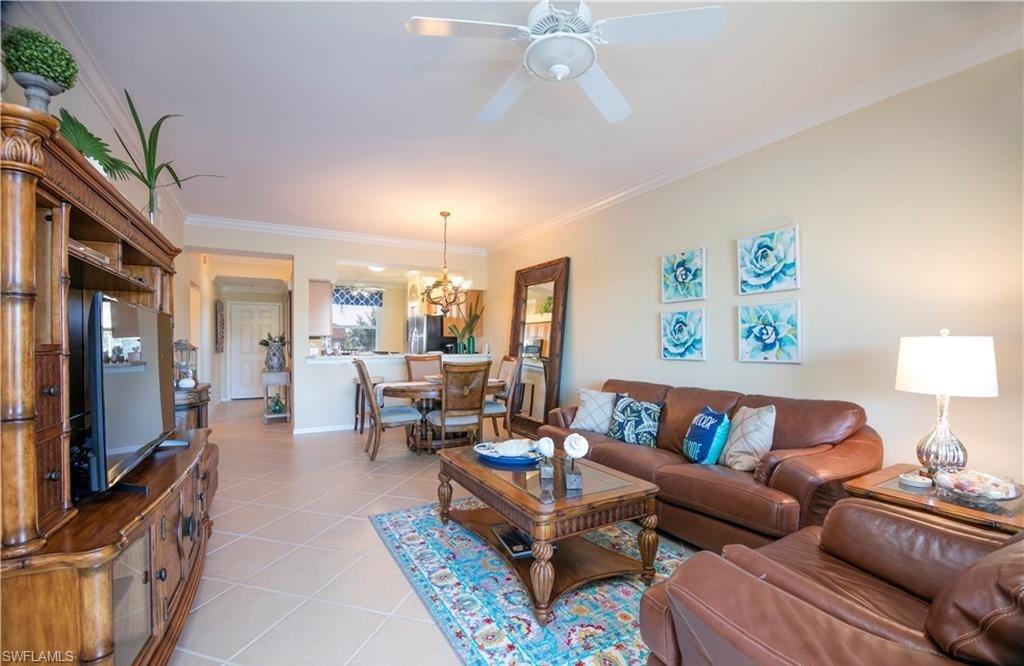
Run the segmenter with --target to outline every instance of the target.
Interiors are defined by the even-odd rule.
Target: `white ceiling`
[[[521,44],[489,40],[454,40],[408,36],[403,21],[412,14],[523,23],[531,3],[82,3],[65,3],[64,8],[115,89],[129,88],[148,126],[162,113],[186,114],[165,124],[162,136],[163,159],[173,158],[178,173],[213,172],[228,178],[189,181],[183,193],[191,213],[435,241],[440,239],[439,209],[453,210],[448,239],[453,243],[486,247],[705,155],[900,70],[945,58],[1021,21],[1020,3],[945,3],[725,4],[726,23],[720,40],[702,44],[601,47],[598,60],[633,106],[632,117],[608,126],[576,86],[543,82],[532,87],[497,126],[480,126],[474,117],[520,61]],[[594,19],[688,6],[680,3],[592,3]]]

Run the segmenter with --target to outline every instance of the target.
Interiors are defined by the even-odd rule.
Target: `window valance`
[[[332,305],[351,305],[383,307],[383,289],[357,287],[335,286],[332,293]]]

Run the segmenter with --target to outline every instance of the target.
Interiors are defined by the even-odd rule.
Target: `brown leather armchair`
[[[1024,532],[1011,540],[1004,535],[906,509],[865,500],[845,499],[833,506],[822,527],[809,527],[756,550],[740,545],[726,546],[721,556],[706,551],[689,558],[666,581],[647,590],[641,605],[641,632],[652,652],[649,665],[744,664],[946,664],[959,662],[1024,665]]]

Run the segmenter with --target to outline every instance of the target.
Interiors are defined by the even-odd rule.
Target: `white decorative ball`
[[[554,454],[555,446],[553,440],[549,437],[543,437],[537,441],[536,446],[537,451],[543,456],[550,459]]]
[[[582,458],[589,452],[589,444],[585,437],[577,433],[572,433],[565,438],[563,445],[566,455],[570,458]]]

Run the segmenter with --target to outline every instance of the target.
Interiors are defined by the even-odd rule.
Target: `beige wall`
[[[574,402],[576,386],[597,387],[610,376],[778,395],[846,399],[861,403],[886,442],[886,463],[913,461],[915,444],[934,422],[934,400],[928,396],[896,392],[893,387],[899,336],[932,334],[947,326],[954,334],[995,336],[1000,395],[997,399],[952,399],[952,425],[967,447],[971,466],[1022,477],[1022,53],[1018,52],[820,126],[490,255],[487,327],[496,353],[505,350],[514,270],[567,254],[571,259],[563,402]],[[658,263],[661,254],[702,245],[708,250],[709,299],[693,306],[707,308],[707,362],[660,361],[658,313],[686,308],[660,304]],[[769,295],[737,297],[735,238],[789,224],[800,225],[803,289]],[[741,364],[737,360],[736,306],[773,301],[800,298],[805,341],[802,365]]]
[[[126,158],[114,132],[112,124],[101,106],[81,81],[88,76],[103,78],[101,73],[87,71],[87,61],[81,53],[77,53],[73,44],[64,44],[77,60],[80,68],[79,82],[75,87],[53,98],[50,104],[50,113],[58,117],[61,108],[65,108],[95,134],[110,145],[115,156]],[[158,227],[174,245],[182,247],[184,232],[184,221],[188,214],[179,195],[164,188],[162,194],[163,200]],[[174,301],[176,305],[174,335],[175,339],[189,337],[188,284],[194,278],[189,271],[190,267],[179,262],[175,263],[177,272],[174,284]],[[28,27],[47,32],[46,28],[35,23],[20,3],[4,3],[3,24]],[[148,190],[140,181],[132,180],[114,181],[115,187],[133,204],[140,209],[148,202]],[[8,87],[3,94],[3,101],[18,104],[25,104],[23,89],[11,78]],[[136,104],[143,108],[145,123],[151,123],[168,110],[147,108],[145,100],[136,99]],[[161,145],[161,159],[173,158],[173,145],[165,139]],[[117,100],[123,103],[123,93],[117,90]]]
[[[253,231],[240,231],[191,224],[185,226],[185,245],[191,248],[212,251],[237,251],[290,256],[293,261],[293,334],[293,338],[300,343],[308,340],[309,280],[334,280],[337,275],[339,260],[359,261],[386,266],[439,266],[443,258],[437,251],[285,235]],[[351,387],[351,376],[341,374],[338,367],[330,364],[308,364],[304,359],[304,348],[296,347],[293,362],[295,405],[293,427],[298,430],[334,427],[339,423],[338,410],[346,408],[335,404],[333,386]],[[451,270],[472,279],[476,288],[487,289],[487,256],[449,254]],[[399,330],[404,338],[404,322]]]

